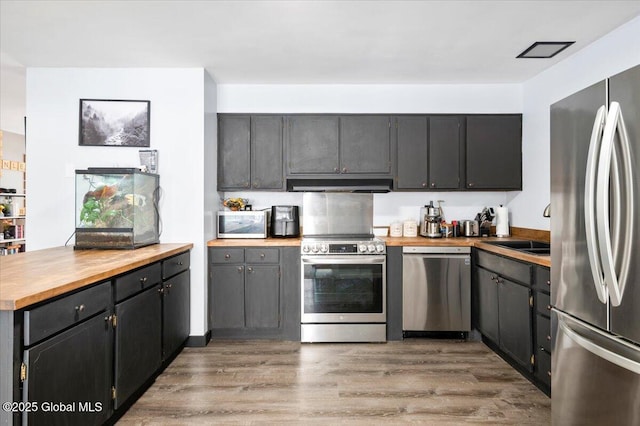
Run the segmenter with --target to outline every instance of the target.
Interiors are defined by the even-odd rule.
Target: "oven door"
[[[386,323],[386,256],[375,256],[359,255],[357,256],[302,256],[301,323]]]

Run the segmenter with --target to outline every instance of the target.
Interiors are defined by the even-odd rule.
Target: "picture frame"
[[[150,147],[150,100],[115,100],[93,99],[80,99],[79,116],[79,146],[97,146]]]

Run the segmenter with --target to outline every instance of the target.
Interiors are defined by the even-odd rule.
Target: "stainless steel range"
[[[305,193],[303,200],[304,213],[303,220],[303,239],[301,245],[301,342],[377,342],[386,341],[386,247],[384,241],[373,237],[373,227],[372,194],[333,193]]]

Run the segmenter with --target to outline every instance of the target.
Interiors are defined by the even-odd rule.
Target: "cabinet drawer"
[[[244,248],[212,248],[210,254],[211,252],[211,263],[244,263]]]
[[[245,257],[246,263],[279,263],[279,249],[275,248],[247,248],[245,252]]]
[[[538,290],[549,293],[551,288],[550,275],[550,269],[544,267],[536,266],[535,271],[535,288]]]
[[[161,267],[160,263],[156,263],[136,270],[120,277],[116,278],[115,283],[115,289],[114,294],[116,303],[138,292],[154,285],[161,281]]]
[[[550,296],[547,294],[539,292],[536,292],[536,308],[539,313],[546,316],[550,316]]]
[[[520,282],[529,285],[531,284],[532,269],[532,265],[523,263],[500,256],[495,255],[481,250],[476,251],[476,260],[478,265],[484,268],[498,273],[500,276],[509,278]]]
[[[103,283],[67,296],[44,305],[24,312],[24,342],[25,346],[31,345],[47,337],[72,325],[83,321],[98,313],[106,310],[111,303],[111,281]]]
[[[187,252],[177,255],[163,261],[162,262],[162,278],[166,279],[190,268],[190,253],[188,250]]]
[[[550,323],[550,319],[540,315],[536,315],[536,347],[543,347],[546,351],[551,352],[551,338],[550,336],[551,332]]]
[[[542,348],[538,347],[536,350],[536,368],[535,375],[537,378],[548,386],[551,386],[551,354]]]

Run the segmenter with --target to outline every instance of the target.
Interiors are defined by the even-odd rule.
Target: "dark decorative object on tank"
[[[80,99],[80,117],[79,146],[116,146],[149,147],[150,143],[149,133],[150,127],[150,101],[140,100],[112,100]]]

